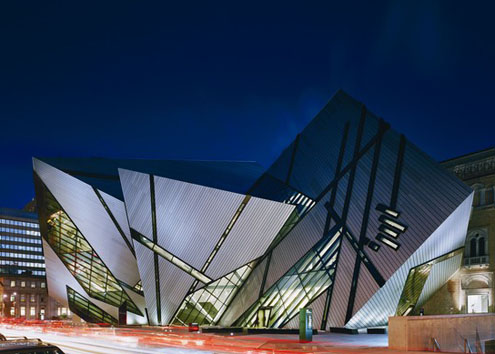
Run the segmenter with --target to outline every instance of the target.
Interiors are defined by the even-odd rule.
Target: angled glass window
[[[128,311],[143,316],[141,312],[129,297],[117,280],[96,253],[79,230],[45,186],[43,186],[43,194],[40,203],[46,212],[46,227],[47,233],[43,235],[48,243],[74,277],[88,294],[94,298],[114,306],[119,307],[126,301]]]
[[[341,239],[341,227],[320,241],[309,251],[252,306],[233,324],[237,326],[258,327],[264,326],[274,328],[280,328],[298,314],[300,308],[307,306],[331,286],[334,280],[336,261]],[[270,317],[264,319],[265,323],[259,323],[259,310]]]
[[[417,266],[410,270],[407,278],[397,307],[396,314],[398,316],[405,316],[417,312],[416,306],[428,278],[434,265],[458,255],[462,253],[463,249],[457,249],[449,253]]]
[[[209,284],[187,296],[181,305],[172,323],[179,324],[197,323],[200,325],[215,325],[222,315],[238,289],[250,273],[254,262],[244,266]]]
[[[117,325],[117,320],[100,308],[92,303],[87,299],[83,296],[71,288],[67,286],[67,290],[68,302],[70,311],[71,311],[80,317],[87,322],[94,323],[106,323],[114,325]]]

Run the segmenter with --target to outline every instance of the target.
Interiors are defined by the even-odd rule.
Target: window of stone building
[[[20,316],[26,316],[26,310],[25,306],[21,306],[20,309]]]
[[[15,301],[15,293],[10,296],[10,301],[13,302]]]
[[[11,280],[10,285],[11,287],[15,287],[16,285],[16,281],[15,280]]]
[[[32,302],[36,302],[36,295],[35,294],[31,294],[30,301]]]
[[[466,248],[465,253],[466,257],[474,258],[475,257],[482,257],[487,255],[488,245],[487,230],[483,228],[479,229],[473,230],[469,230],[466,240]]]
[[[11,316],[15,316],[15,308],[13,305],[10,309],[10,314]]]
[[[45,288],[46,285],[45,282],[41,282],[40,285],[41,288]]]
[[[36,282],[32,281],[34,282],[31,282],[31,288],[35,288],[36,286]]]
[[[488,205],[494,204],[494,188],[493,186],[488,188],[485,191],[485,204]]]
[[[485,244],[485,238],[483,237],[479,237],[478,240],[478,254],[479,256],[483,256],[486,255]]]
[[[25,287],[26,286],[26,282],[25,281],[21,281],[21,287]]]
[[[476,238],[472,238],[470,241],[470,257],[476,257],[477,255],[477,240]]]
[[[36,307],[32,307],[34,306],[30,307],[30,316],[32,316],[32,317],[36,316]]]

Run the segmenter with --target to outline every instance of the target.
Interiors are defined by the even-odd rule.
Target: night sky
[[[11,1],[0,1],[0,92],[1,146],[0,206],[22,208],[33,196],[31,156],[96,156],[105,157],[221,160],[255,160],[268,167],[295,136],[340,88],[364,103],[434,158],[441,160],[493,146],[495,130],[494,102],[495,58],[494,2],[444,1],[347,1],[299,2],[303,7],[285,2],[219,2],[75,1]]]

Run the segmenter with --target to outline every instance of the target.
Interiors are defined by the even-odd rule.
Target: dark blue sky
[[[495,74],[495,53],[493,17],[494,2],[416,1],[341,1],[301,2],[297,5],[286,2],[179,2],[109,1],[89,2],[1,1],[0,6],[0,90],[1,146],[0,206],[21,207],[33,196],[31,156],[90,156],[144,158],[255,160],[267,167],[340,87],[364,103],[433,157],[440,160],[494,145],[495,120],[493,110]]]

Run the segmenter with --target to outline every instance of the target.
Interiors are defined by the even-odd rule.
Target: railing
[[[477,265],[489,265],[489,256],[485,255],[487,256],[469,257],[465,257],[464,260],[464,266],[468,266],[466,267]]]
[[[438,341],[437,342],[436,338],[432,337],[431,339],[432,343],[433,352],[439,352],[441,351],[440,348]]]

